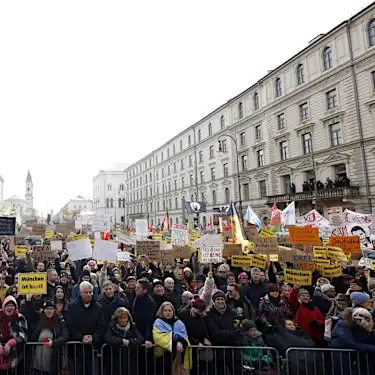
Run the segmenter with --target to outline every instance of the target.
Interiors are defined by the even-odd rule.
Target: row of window
[[[112,191],[112,184],[107,184],[107,191]],[[120,184],[119,187],[119,191],[124,191],[124,184]]]
[[[106,198],[106,208],[114,208],[115,206],[115,200],[112,198]],[[118,208],[125,208],[125,199],[123,198],[119,198],[118,201]]]

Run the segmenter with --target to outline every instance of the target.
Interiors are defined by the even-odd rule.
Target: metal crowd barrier
[[[326,349],[318,348],[289,348],[286,352],[286,356],[285,369],[286,375],[371,375],[375,374],[375,357],[369,352],[361,352],[348,349],[336,349],[330,348]]]
[[[80,342],[69,342],[60,347],[47,349],[39,342],[29,342],[23,347],[17,348],[8,359],[4,356],[0,356],[0,375],[175,375],[371,375],[375,374],[375,358],[371,353],[342,349],[300,348],[291,348],[286,351],[285,358],[281,358],[276,349],[269,347],[223,347],[215,346],[209,347],[193,346],[184,349],[183,355],[165,352],[160,356],[156,356],[156,346],[148,349],[144,346],[114,347],[104,344],[98,351],[91,345],[85,345]],[[190,370],[185,369],[183,365],[185,358],[187,366]]]

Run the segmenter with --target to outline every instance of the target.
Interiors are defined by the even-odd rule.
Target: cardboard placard
[[[221,263],[223,258],[222,253],[223,247],[219,246],[203,246],[200,252],[201,263],[207,264],[210,263]]]
[[[52,230],[48,230],[46,231],[45,232],[45,238],[49,238],[48,239],[53,237],[54,235],[54,231]]]
[[[263,237],[275,237],[275,234],[271,231],[265,228],[262,228],[261,233],[260,231],[260,236]]]
[[[57,256],[57,252],[51,249],[49,245],[44,245],[46,246],[40,245],[35,245],[32,247],[34,263],[35,262],[40,262],[49,261],[53,262]]]
[[[278,242],[276,237],[259,237],[254,240],[254,251],[257,253],[263,254],[267,254],[274,253],[278,251]]]
[[[20,273],[19,278],[18,291],[20,295],[32,294],[36,295],[40,295],[47,294],[47,273]]]
[[[0,236],[13,236],[15,235],[16,223],[16,218],[14,217],[0,217]]]
[[[223,252],[223,256],[225,259],[229,259],[233,256],[239,256],[243,255],[242,248],[241,244],[225,244],[224,247]]]
[[[312,271],[296,270],[284,268],[284,280],[286,283],[295,284],[303,286],[307,286],[312,285]]]
[[[305,244],[320,245],[321,243],[319,236],[319,229],[317,228],[299,227],[290,227],[289,229],[290,243],[295,244]]]
[[[344,252],[345,253],[355,254],[359,254],[361,253],[360,244],[360,237],[358,236],[331,236],[329,239],[329,245],[341,248]]]
[[[232,237],[232,230],[224,230],[224,236],[225,240],[227,238],[231,239]]]
[[[172,250],[160,250],[161,255],[160,260],[160,262],[164,265],[172,265],[172,267],[175,263],[175,259]]]
[[[74,231],[75,230],[74,225],[73,223],[59,223],[61,224],[56,224],[56,228],[55,230],[57,233],[61,233],[67,235]]]
[[[173,255],[174,259],[190,259],[191,255],[190,247],[189,246],[185,246],[173,245],[172,247]]]
[[[14,252],[15,252],[15,256],[18,257],[26,258],[27,257],[26,254],[28,252],[30,252],[30,246],[16,246]]]
[[[150,240],[148,241],[136,241],[136,252],[138,256],[141,255],[146,255],[150,260],[151,261],[159,261],[161,256],[160,249],[160,241],[156,241]]]
[[[338,277],[342,276],[342,266],[339,262],[338,264],[329,265],[325,265],[321,268],[322,270],[322,276],[325,277],[329,278]]]
[[[315,269],[315,264],[312,262],[295,262],[297,263],[293,263],[293,268],[299,270],[306,270],[311,271]]]
[[[245,232],[246,236],[249,241],[254,241],[254,239],[259,237],[259,234],[257,228],[253,226],[249,226],[251,227],[245,227]]]

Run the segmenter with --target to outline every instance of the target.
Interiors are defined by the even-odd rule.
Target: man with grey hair
[[[261,272],[259,268],[255,267],[250,270],[251,278],[249,284],[245,286],[243,290],[244,296],[249,299],[257,314],[258,312],[260,299],[267,294],[267,284],[261,281]]]

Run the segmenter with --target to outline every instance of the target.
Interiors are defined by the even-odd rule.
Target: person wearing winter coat
[[[342,313],[345,309],[349,307],[349,297],[344,294],[339,293],[333,301],[331,308],[327,314],[325,320],[325,326],[324,339],[327,341],[331,341],[331,334],[333,329],[340,318]]]
[[[326,284],[321,285],[319,289],[320,289],[320,293],[314,292],[313,301],[315,304],[319,309],[324,317],[327,315],[332,306],[334,298],[336,297],[336,294],[335,287],[329,283],[324,283]]]
[[[4,300],[0,314],[0,374],[8,374],[10,369],[14,369],[17,365],[23,354],[24,346],[28,340],[28,326],[27,321],[23,315],[18,312],[18,306],[16,300],[13,296],[7,296]]]
[[[237,318],[241,321],[245,319],[256,320],[256,315],[255,310],[250,301],[244,295],[243,290],[239,284],[232,283],[227,286],[227,303],[229,307],[236,311]]]
[[[86,270],[83,270],[81,275],[79,283],[78,283],[73,287],[71,295],[71,301],[74,301],[79,298],[80,292],[80,284],[85,281],[88,282],[90,282],[90,271]],[[93,298],[95,301],[97,300],[98,290],[99,289],[94,286],[93,287]]]
[[[65,321],[60,315],[56,308],[55,303],[51,300],[46,300],[42,307],[42,312],[39,312],[32,301],[32,296],[27,294],[24,309],[24,313],[29,325],[29,340],[33,342],[43,342],[43,345],[36,345],[29,353],[32,365],[33,374],[43,375],[52,374],[57,375],[61,369],[67,369],[67,364],[64,347],[69,338],[69,333]]]
[[[259,303],[262,297],[264,297],[267,293],[267,284],[261,281],[261,272],[259,268],[251,268],[251,279],[248,285],[244,286],[244,295],[249,299],[258,314]]]
[[[165,279],[164,283],[165,295],[169,300],[173,301],[173,305],[176,310],[180,309],[181,303],[181,295],[183,294],[179,294],[175,289],[174,287],[175,285],[175,281],[171,278],[169,277]]]
[[[339,349],[350,349],[358,351],[355,355],[345,352],[337,352],[333,354],[334,365],[338,372],[343,375],[350,374],[358,375],[364,373],[373,373],[375,370],[375,338],[374,323],[371,314],[364,308],[348,308],[343,311],[342,317],[333,329],[331,342],[332,348]],[[358,366],[360,366],[360,372],[358,372]],[[354,365],[353,361],[356,361],[356,365]]]
[[[275,284],[268,284],[267,288],[268,292],[266,296],[261,299],[259,306],[259,321],[263,329],[269,328],[271,326],[277,325],[281,325],[285,319],[293,319],[293,311],[289,305],[288,300],[281,298],[278,288]]]
[[[309,292],[305,289],[299,287],[299,285],[295,285],[289,295],[288,301],[290,306],[295,312],[294,320],[318,345],[324,344],[324,318],[320,310],[316,307],[314,303],[311,299]]]
[[[113,314],[105,336],[105,341],[111,348],[110,357],[114,360],[109,362],[110,370],[110,374],[117,372],[121,374],[128,374],[137,373],[137,361],[132,360],[133,355],[137,358],[137,348],[144,343],[144,339],[138,330],[128,309],[124,307],[119,307]]]

